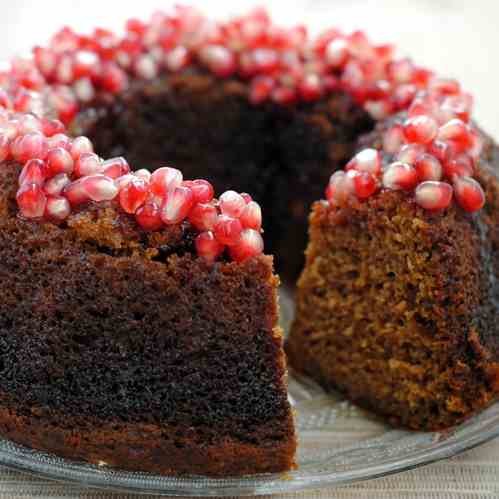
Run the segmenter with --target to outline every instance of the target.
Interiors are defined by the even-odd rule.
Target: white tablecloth
[[[457,77],[476,97],[478,121],[495,137],[499,137],[498,100],[498,63],[499,31],[497,27],[499,4],[496,0],[336,0],[270,0],[266,2],[257,0],[185,0],[185,4],[197,4],[215,16],[241,12],[254,4],[266,4],[279,20],[285,23],[304,22],[315,30],[329,24],[341,26],[348,30],[363,28],[378,41],[396,41],[403,53],[410,54],[419,62],[438,69],[443,75]],[[360,499],[450,499],[499,497],[499,439],[453,459],[394,476],[335,489],[290,496],[310,499],[325,497]],[[54,30],[67,23],[79,29],[89,30],[96,25],[119,27],[126,17],[134,15],[146,16],[152,10],[175,2],[166,0],[142,0],[138,2],[123,0],[119,2],[94,0],[10,0],[1,3],[0,22],[0,61],[16,53],[27,51],[33,44],[45,41]],[[70,485],[46,481],[0,468],[0,498],[74,498],[139,497],[120,494],[107,494]]]

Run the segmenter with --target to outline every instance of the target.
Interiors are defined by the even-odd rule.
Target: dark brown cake
[[[435,214],[417,205],[412,193],[387,190],[363,202],[339,208],[320,201],[315,204],[310,219],[310,241],[307,251],[307,263],[298,284],[296,317],[287,346],[290,362],[298,371],[311,375],[325,386],[340,390],[351,400],[386,417],[394,425],[433,431],[454,425],[495,401],[499,390],[498,287],[496,277],[499,271],[497,222],[499,186],[497,176],[499,157],[497,146],[488,143],[476,174],[487,193],[487,203],[483,211],[472,215],[453,205]],[[370,143],[379,144],[379,137],[375,134],[368,137]]]

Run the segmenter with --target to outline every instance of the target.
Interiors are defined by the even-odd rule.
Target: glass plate
[[[17,445],[7,440],[0,440],[0,464],[48,478],[73,482],[86,486],[141,493],[187,496],[226,496],[271,494],[329,487],[396,473],[452,456],[485,442],[499,435],[499,402],[461,425],[446,431],[426,433],[392,429],[368,413],[354,406],[339,395],[327,393],[311,380],[298,376],[291,372],[289,383],[289,398],[295,410],[299,442],[297,461],[300,466],[296,471],[283,474],[255,475],[242,478],[212,479],[192,476],[180,478],[122,471],[63,459]],[[283,292],[281,298],[283,325],[287,330],[292,314],[292,301],[289,293]]]

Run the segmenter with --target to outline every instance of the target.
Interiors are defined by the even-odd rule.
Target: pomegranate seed
[[[36,159],[32,159],[27,162],[23,168],[21,172],[18,181],[20,187],[25,183],[32,184],[41,185],[44,183],[46,175],[46,165],[44,161]]]
[[[119,191],[119,198],[120,204],[124,211],[131,214],[136,212],[138,208],[144,204],[148,196],[148,187],[145,181],[139,178],[134,178],[123,188]]]
[[[43,134],[48,138],[65,131],[65,127],[63,123],[59,120],[55,119],[50,119],[42,118],[41,120],[42,130]]]
[[[245,207],[240,217],[241,224],[244,229],[253,229],[258,231],[261,229],[262,221],[262,216],[261,209],[259,204],[251,200]]]
[[[468,212],[474,212],[482,208],[485,203],[485,194],[480,184],[474,179],[470,177],[454,177],[453,182],[456,199],[461,207]]]
[[[168,70],[172,72],[178,72],[187,67],[191,61],[191,57],[189,51],[185,47],[181,46],[177,46],[171,50],[165,55],[164,60],[165,65]]]
[[[83,179],[76,180],[78,181],[73,182],[66,186],[63,190],[63,194],[73,206],[83,203],[88,202],[90,199],[84,187],[83,183]]]
[[[163,197],[170,192],[171,192],[181,185],[183,178],[182,173],[176,169],[168,167],[162,167],[153,172],[150,179],[150,188],[151,192],[158,196]]]
[[[18,134],[23,135],[29,133],[34,133],[42,131],[42,125],[39,119],[34,116],[30,114],[26,114],[20,117],[18,124]]]
[[[345,168],[345,171],[354,170],[361,172],[367,172],[373,175],[378,176],[381,172],[381,153],[375,149],[368,148],[361,151],[355,155],[353,159],[349,161]]]
[[[0,163],[8,159],[10,155],[10,142],[7,136],[3,134],[0,133]]]
[[[160,215],[163,222],[167,225],[177,224],[183,221],[188,215],[194,203],[194,197],[191,190],[186,187],[179,186],[167,194],[162,206]]]
[[[353,171],[349,174],[353,173],[353,183],[355,191],[356,196],[360,199],[365,199],[369,197],[377,191],[378,185],[376,178],[370,173],[365,171],[361,172]]]
[[[396,110],[407,109],[413,101],[416,95],[417,91],[417,87],[412,84],[403,84],[395,87],[392,94],[391,99],[393,103]]]
[[[429,89],[434,92],[444,95],[452,95],[460,93],[460,87],[459,83],[455,80],[451,79],[437,78],[433,78],[429,83]]]
[[[395,157],[397,161],[410,164],[410,165],[414,165],[418,156],[419,156],[425,152],[424,146],[417,144],[407,144],[402,147]]]
[[[439,128],[438,133],[438,139],[444,141],[448,140],[452,140],[455,145],[462,149],[466,149],[472,145],[472,141],[471,134],[469,129],[465,123],[459,119],[453,119],[448,122]]]
[[[83,136],[79,136],[74,139],[72,143],[70,148],[70,152],[74,160],[76,160],[84,153],[93,153],[93,146],[89,139]]]
[[[71,140],[67,135],[60,133],[58,133],[47,139],[48,145],[49,145],[49,149],[60,147],[68,151],[71,149]]]
[[[201,233],[196,237],[195,244],[196,250],[198,255],[206,259],[207,261],[212,262],[222,254],[224,250],[223,244],[219,243],[211,231]]]
[[[96,93],[93,84],[89,78],[80,78],[73,83],[72,87],[77,98],[81,101],[87,103],[93,100]]]
[[[34,59],[35,63],[41,72],[46,76],[50,76],[54,71],[56,67],[57,63],[57,56],[54,51],[46,48],[38,47],[33,48]]]
[[[53,196],[57,196],[62,193],[65,188],[71,183],[71,179],[69,177],[66,173],[59,173],[50,179],[46,181],[43,188],[44,192],[49,195]]]
[[[249,202],[253,201],[253,200],[250,194],[244,192],[240,194],[243,199],[244,199],[246,204],[251,203]]]
[[[76,79],[83,77],[89,76],[95,73],[99,63],[99,59],[97,55],[93,52],[86,50],[79,50],[74,54],[73,69],[74,75]]]
[[[388,75],[391,80],[397,83],[403,84],[404,83],[409,83],[413,80],[415,73],[415,67],[413,63],[410,59],[403,59],[391,62],[388,67]]]
[[[114,182],[119,191],[120,191],[124,188],[133,180],[137,178],[134,174],[126,174],[116,179],[114,179]]]
[[[55,175],[59,173],[63,173],[72,174],[74,167],[74,162],[72,157],[70,153],[65,149],[61,147],[57,147],[48,151],[47,160],[47,166],[49,171],[51,175]]]
[[[391,102],[387,100],[380,100],[376,101],[366,101],[364,105],[364,109],[376,120],[380,120],[385,118],[390,115],[393,111],[393,106]]]
[[[19,188],[16,196],[16,200],[22,215],[28,218],[35,218],[42,217],[45,211],[47,200],[46,196],[39,185],[26,183]]]
[[[48,152],[48,146],[47,139],[39,132],[37,133],[30,133],[23,136],[19,136],[11,145],[11,151],[14,158],[21,163],[24,163],[30,159],[46,159]]]
[[[397,124],[388,129],[383,135],[383,149],[386,153],[391,154],[395,154],[399,150],[403,143],[404,139],[404,135],[402,126]]]
[[[135,63],[135,72],[137,76],[143,79],[150,80],[156,78],[158,74],[158,69],[157,64],[153,57],[149,55],[145,54],[139,57]]]
[[[410,190],[414,188],[417,183],[417,174],[414,167],[406,163],[399,162],[395,162],[390,164],[383,174],[383,186],[389,189],[396,190]]]
[[[279,104],[286,105],[296,102],[297,98],[296,91],[292,88],[282,86],[274,88],[271,94],[271,97],[273,101]]]
[[[103,89],[114,94],[117,94],[123,91],[128,85],[128,78],[125,72],[120,68],[114,64],[106,64],[103,68],[100,77],[100,83]]]
[[[93,175],[90,175],[82,178],[82,189],[88,196],[92,200],[96,202],[107,201],[113,200],[118,195],[118,190],[114,183],[113,179],[100,174]]]
[[[103,172],[101,157],[94,153],[82,153],[79,157],[75,162],[74,169],[74,173],[76,177],[82,177],[92,175]]]
[[[453,95],[446,97],[442,103],[441,107],[444,111],[448,112],[453,115],[453,117],[460,119],[465,122],[469,121],[470,116],[473,105],[473,99],[471,95],[466,93],[457,95]]]
[[[116,157],[104,161],[101,165],[103,175],[116,179],[129,173],[130,173],[130,168],[125,158],[121,157]]]
[[[421,144],[427,144],[433,141],[439,131],[437,123],[433,118],[424,115],[420,115],[408,119],[404,124],[403,128],[405,137],[409,142]]]
[[[191,224],[196,228],[203,231],[213,229],[218,219],[218,211],[214,205],[210,204],[203,203],[199,203],[194,206],[189,214],[188,218]]]
[[[213,199],[214,195],[214,191],[213,187],[210,182],[203,179],[198,179],[191,181],[189,186],[192,191],[194,198],[195,203],[208,203]]]
[[[350,198],[354,193],[355,186],[354,186],[352,177],[347,175],[344,171],[336,171],[331,177],[326,192],[326,197],[332,206],[345,206]]]
[[[304,78],[298,85],[298,91],[301,97],[305,101],[312,101],[318,99],[323,93],[323,89],[321,80],[318,74],[307,74]]]
[[[433,156],[427,153],[423,153],[416,158],[415,162],[415,166],[419,181],[437,181],[441,180],[442,176],[442,166],[439,160]]]
[[[214,227],[214,234],[216,238],[220,243],[228,245],[233,245],[237,243],[239,239],[242,229],[242,225],[239,219],[231,217],[223,214],[219,216],[217,221]]]
[[[447,208],[451,203],[453,192],[452,186],[445,182],[435,181],[425,181],[418,185],[415,191],[415,199],[417,204],[426,209],[432,211],[438,211]]]
[[[274,79],[268,76],[259,76],[254,79],[250,82],[249,96],[250,102],[254,104],[258,104],[264,101],[269,99],[276,84]]]
[[[144,169],[141,169],[134,172],[133,173],[136,177],[140,178],[146,182],[149,183],[151,178],[151,174],[148,170]]]
[[[200,60],[215,74],[220,77],[227,77],[233,74],[236,69],[236,61],[233,53],[225,47],[220,45],[209,45],[204,47],[203,47],[199,53]]]
[[[225,192],[220,196],[219,200],[219,204],[222,214],[227,215],[231,217],[238,218],[240,217],[246,205],[244,198],[239,194],[234,191],[230,190]]]
[[[157,230],[162,227],[162,222],[160,214],[160,209],[155,203],[149,202],[144,205],[138,208],[135,215],[136,219],[138,223],[144,230],[149,231],[153,231]]]
[[[460,176],[464,176],[471,177],[474,172],[474,162],[470,155],[465,154],[461,154],[451,159],[444,164],[444,173],[449,179],[453,179],[454,175]]]
[[[61,221],[65,219],[70,215],[71,211],[70,203],[65,197],[59,196],[48,196],[47,198],[45,212],[44,214],[46,218]]]
[[[333,68],[338,68],[343,66],[346,62],[348,55],[348,44],[346,40],[342,38],[337,38],[326,45],[324,54],[327,65]]]
[[[443,164],[449,161],[455,154],[455,149],[451,143],[437,140],[430,144],[427,148],[428,153],[434,156]]]
[[[257,256],[263,253],[264,244],[261,235],[258,231],[251,229],[246,229],[241,232],[239,240],[235,245],[229,247],[229,251],[232,258],[237,262],[243,262],[250,258]]]

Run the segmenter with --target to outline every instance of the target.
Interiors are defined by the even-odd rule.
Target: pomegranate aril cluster
[[[62,133],[57,126],[51,129],[58,132],[48,137],[40,132],[21,133],[18,121],[13,115],[5,127],[10,132],[2,134],[2,158],[16,160],[24,164],[19,179],[17,201],[22,215],[27,218],[61,222],[67,218],[76,207],[91,202],[111,202],[128,214],[134,216],[138,224],[146,231],[155,231],[169,225],[178,225],[187,220],[199,233],[194,243],[199,255],[212,262],[227,250],[235,261],[242,261],[263,252],[263,241],[261,235],[261,209],[247,194],[227,191],[216,201],[212,185],[207,180],[184,180],[181,171],[171,167],[158,168],[153,174],[146,170],[132,172],[126,160],[120,157],[104,160],[94,153],[92,143],[86,137],[77,137],[73,139]],[[32,115],[25,115],[36,130],[42,121]]]

